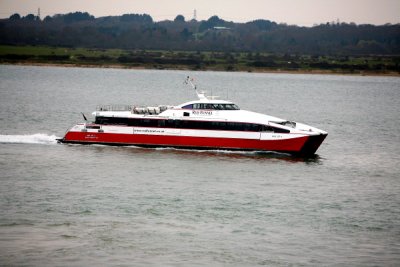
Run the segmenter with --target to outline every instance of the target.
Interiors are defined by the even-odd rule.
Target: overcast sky
[[[15,13],[25,16],[30,13],[37,14],[38,7],[42,18],[49,15],[79,11],[86,11],[97,17],[111,15],[120,15],[130,13],[145,13],[151,15],[155,21],[166,20],[172,20],[179,14],[184,15],[187,20],[193,18],[194,10],[197,10],[197,20],[208,19],[211,15],[216,15],[225,20],[239,22],[245,22],[257,19],[267,19],[281,23],[295,24],[306,26],[334,21],[347,22],[354,22],[358,24],[370,23],[379,25],[387,23],[400,23],[400,0],[0,0],[0,17],[6,18]]]

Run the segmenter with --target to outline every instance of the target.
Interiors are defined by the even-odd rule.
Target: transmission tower
[[[195,20],[196,22],[197,18],[197,13],[196,9],[194,9],[193,16],[193,20]]]

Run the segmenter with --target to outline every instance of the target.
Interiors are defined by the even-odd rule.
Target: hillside
[[[24,17],[14,13],[9,19],[0,20],[0,63],[45,64],[54,64],[76,66],[88,66],[142,68],[241,71],[284,71],[332,73],[371,74],[400,75],[400,24],[379,26],[329,23],[312,27],[279,24],[266,20],[257,20],[245,23],[228,22],[214,16],[204,21],[187,21],[180,14],[172,21],[154,22],[151,16],[144,14],[129,14],[96,18],[87,13],[75,12],[41,19],[31,14]]]
[[[154,22],[151,16],[147,15],[131,14],[96,18],[87,13],[76,12],[62,15],[48,16],[42,20],[31,14],[24,17],[15,14],[8,19],[0,20],[0,44],[9,45],[40,45],[69,47],[134,49],[151,50],[170,50],[232,52],[254,52],[292,54],[323,55],[340,55],[344,56],[359,55],[400,55],[400,24],[376,26],[372,25],[340,24],[330,23],[309,27],[301,27],[293,25],[278,24],[268,20],[257,20],[244,23],[228,22],[214,16],[205,21],[186,21],[184,17],[179,15],[172,21]]]

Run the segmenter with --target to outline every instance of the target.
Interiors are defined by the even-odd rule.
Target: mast
[[[197,86],[193,83],[194,79],[189,77],[188,75],[186,79],[184,82],[185,84],[189,84],[195,91],[197,95],[200,100],[208,100],[207,96],[206,96],[204,91],[199,92],[197,89]]]

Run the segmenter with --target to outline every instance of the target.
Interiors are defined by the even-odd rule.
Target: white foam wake
[[[43,134],[37,133],[39,134],[25,135],[0,135],[0,143],[12,143],[31,144],[56,144],[59,137],[52,135]]]

